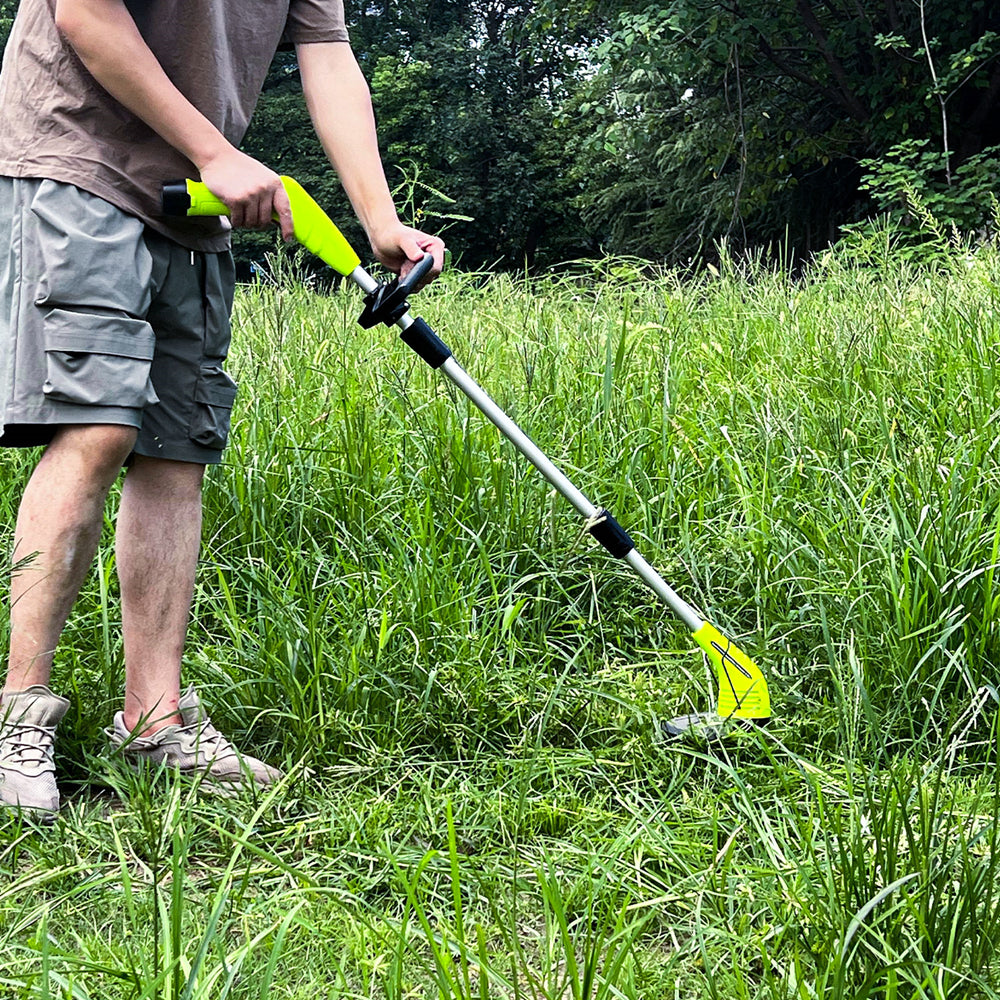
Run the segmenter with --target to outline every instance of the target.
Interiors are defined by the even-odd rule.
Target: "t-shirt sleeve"
[[[291,0],[283,42],[293,44],[317,42],[349,42],[345,19],[343,0]]]

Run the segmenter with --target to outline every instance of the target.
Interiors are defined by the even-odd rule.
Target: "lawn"
[[[231,369],[241,386],[227,460],[206,481],[204,542],[186,667],[220,728],[288,773],[286,781],[258,799],[207,799],[181,783],[130,775],[106,750],[104,737],[123,679],[109,504],[106,537],[58,658],[52,687],[72,699],[57,748],[65,808],[52,829],[0,819],[0,998],[297,998],[651,1000],[1000,998],[1000,785],[996,757],[1000,582],[1000,296],[996,250],[943,249],[918,265],[873,239],[840,245],[798,275],[730,260],[694,279],[612,259],[536,279],[449,273],[414,302],[461,362],[595,503],[608,505],[668,583],[751,654],[769,678],[774,716],[767,727],[713,741],[669,739],[663,721],[714,706],[716,683],[682,624],[583,531],[578,517],[471,406],[386,329],[360,330],[358,293],[267,279],[239,291]],[[31,455],[0,455],[0,520],[9,552],[14,511]]]

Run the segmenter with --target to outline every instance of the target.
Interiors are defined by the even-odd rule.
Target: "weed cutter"
[[[730,718],[762,722],[770,718],[770,701],[766,679],[751,659],[715,626],[705,620],[668,585],[637,551],[631,538],[608,510],[589,501],[453,358],[451,351],[423,319],[411,316],[407,298],[433,264],[429,253],[405,278],[379,284],[362,266],[359,258],[331,220],[295,180],[284,176],[282,180],[291,204],[296,240],[343,276],[349,278],[367,294],[359,323],[367,329],[379,323],[400,328],[402,338],[430,367],[441,370],[585,519],[588,532],[614,556],[627,562],[644,583],[683,621],[716,670],[719,686],[717,714],[703,713],[681,716],[666,724],[667,731],[675,736],[692,729],[713,736],[721,722]],[[189,180],[164,184],[163,205],[166,214],[195,216],[226,215],[229,209],[202,184]]]

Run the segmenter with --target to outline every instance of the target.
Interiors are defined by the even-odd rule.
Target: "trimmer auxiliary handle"
[[[403,278],[380,284],[361,266],[360,259],[327,215],[294,179],[281,177],[290,202],[296,239],[340,274],[349,278],[366,293],[365,307],[358,322],[367,329],[379,323],[400,328],[402,338],[430,367],[441,370],[586,520],[586,529],[610,554],[627,562],[641,579],[683,621],[716,669],[719,685],[718,716],[763,721],[771,717],[767,682],[760,670],[743,651],[686,603],[638,553],[631,538],[608,511],[591,503],[453,358],[452,352],[422,318],[411,316],[407,299],[434,262],[429,253]],[[164,214],[198,216],[229,214],[228,207],[199,182],[184,180],[163,185]]]
[[[369,329],[380,323],[391,326],[397,323],[399,319],[409,311],[408,296],[431,268],[433,264],[433,256],[428,253],[419,261],[404,279],[397,278],[387,283],[381,284],[365,298],[365,308],[358,322],[365,329]]]

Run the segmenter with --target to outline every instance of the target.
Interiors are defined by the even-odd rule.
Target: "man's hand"
[[[445,244],[442,239],[411,228],[397,222],[383,230],[372,232],[370,238],[372,249],[377,260],[390,270],[405,278],[415,265],[421,261],[427,252],[432,254],[434,263],[426,277],[415,290],[422,288],[441,273],[444,263]]]
[[[200,179],[213,194],[229,207],[232,224],[237,228],[268,228],[276,215],[284,240],[289,241],[295,239],[290,204],[279,175],[258,161],[231,147],[199,166]]]

